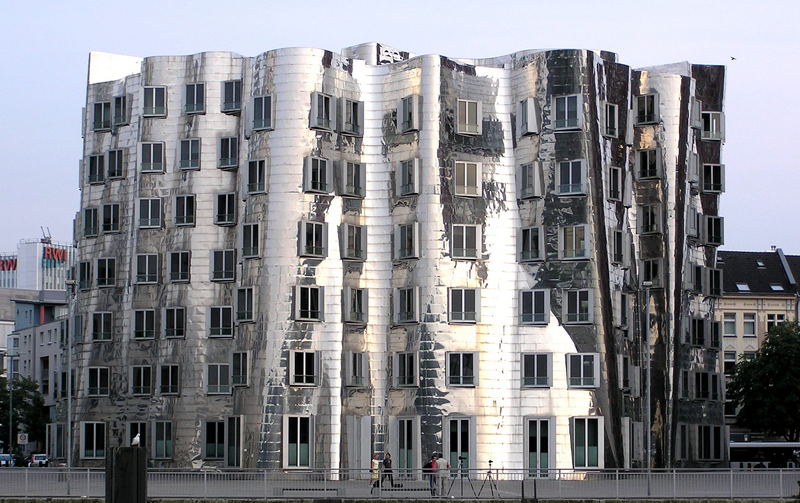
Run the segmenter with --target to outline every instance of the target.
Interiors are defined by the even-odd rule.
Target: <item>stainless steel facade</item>
[[[722,222],[716,220],[719,190],[705,190],[704,168],[718,179],[722,122],[723,68],[686,64],[632,71],[611,53],[580,50],[526,51],[487,60],[458,60],[432,55],[416,57],[375,43],[333,52],[314,49],[278,49],[250,58],[227,53],[136,59],[90,58],[80,182],[78,290],[73,327],[79,344],[74,458],[93,464],[108,446],[126,444],[132,432],[144,427],[154,465],[366,468],[373,452],[393,454],[396,469],[420,467],[434,451],[469,465],[537,469],[648,466],[685,465],[724,464],[722,400],[709,295],[718,276],[712,270]],[[110,218],[92,232],[93,210]],[[648,450],[646,399],[649,395],[652,441]],[[171,374],[168,365],[178,365],[179,385]],[[642,343],[645,323],[651,350]],[[185,331],[175,327],[185,312]],[[646,393],[648,359],[652,386]]]

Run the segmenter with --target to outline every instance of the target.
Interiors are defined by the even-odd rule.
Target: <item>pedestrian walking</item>
[[[423,466],[423,474],[428,477],[431,496],[436,496],[437,479],[436,472],[438,467],[436,463],[437,459],[436,453],[433,453],[430,460]]]
[[[379,456],[376,452],[373,456],[370,467],[370,479],[372,484],[371,487],[370,494],[373,494],[374,490],[380,486],[380,463]]]
[[[449,462],[443,457],[443,453],[438,453],[436,462],[437,468],[437,477],[441,482],[441,493],[439,494],[444,494],[445,490],[445,484],[448,477],[451,466]]]
[[[388,453],[386,453],[383,462],[383,471],[382,480],[389,478],[389,487],[394,487],[391,455]]]

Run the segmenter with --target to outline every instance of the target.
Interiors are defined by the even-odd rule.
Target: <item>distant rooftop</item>
[[[800,276],[800,256],[794,255],[784,255],[780,248],[773,251],[760,252],[738,251],[724,251],[720,249],[717,253],[718,267],[723,270],[723,290],[724,294],[793,295],[799,291],[795,280]]]

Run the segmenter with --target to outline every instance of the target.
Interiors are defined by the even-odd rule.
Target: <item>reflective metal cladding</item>
[[[723,189],[724,67],[683,64],[632,70],[607,51],[531,50],[479,61],[415,55],[378,44],[362,44],[337,53],[315,49],[275,49],[250,58],[223,52],[141,59],[95,53],[91,55],[80,172],[81,212],[76,231],[78,292],[72,328],[78,344],[77,421],[72,437],[76,463],[100,464],[107,448],[127,444],[138,432],[154,466],[230,466],[280,468],[369,468],[373,454],[392,454],[395,470],[418,469],[437,451],[455,466],[529,469],[532,475],[546,475],[548,469],[720,465],[726,463],[723,392],[718,365],[719,331],[711,313],[711,299],[722,287],[714,256],[724,237],[718,202]]]

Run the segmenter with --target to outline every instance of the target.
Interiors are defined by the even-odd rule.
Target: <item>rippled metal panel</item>
[[[672,419],[677,413],[673,367],[689,360],[681,338],[683,311],[708,305],[703,298],[688,297],[682,286],[686,255],[708,255],[682,237],[689,187],[685,177],[690,101],[694,80],[669,72],[632,72],[611,53],[576,50],[526,51],[492,59],[466,61],[431,55],[418,57],[378,44],[364,44],[336,53],[314,49],[278,49],[248,59],[227,52],[143,59],[140,73],[87,87],[87,106],[128,94],[131,123],[108,132],[92,132],[91,113],[84,120],[84,157],[123,147],[128,157],[125,179],[89,186],[83,162],[81,208],[119,202],[122,206],[122,233],[79,239],[79,261],[116,257],[117,285],[79,291],[76,311],[85,322],[80,354],[78,420],[107,422],[109,446],[124,443],[128,421],[173,421],[174,453],[156,464],[170,466],[222,464],[204,459],[205,421],[242,418],[241,466],[284,467],[287,416],[313,417],[313,465],[320,467],[366,468],[372,452],[398,454],[398,421],[410,419],[416,444],[409,464],[418,469],[433,452],[450,450],[450,419],[466,419],[470,466],[527,468],[526,418],[551,420],[550,467],[573,467],[573,417],[602,417],[600,467],[645,465],[640,328],[643,301],[639,302],[637,260],[655,253],[664,258],[664,289],[654,294],[653,411],[657,464],[671,465]],[[363,200],[303,192],[303,161],[309,156],[366,164],[366,192]],[[363,102],[363,136],[352,136],[309,128],[312,92]],[[186,306],[188,329],[185,339],[132,340],[132,309]],[[181,396],[131,397],[129,391],[130,365],[181,364]],[[255,288],[255,321],[238,324],[233,339],[208,338],[208,307],[235,304],[236,287]],[[243,224],[260,222],[260,258],[238,258],[234,283],[210,281],[211,250],[241,249]],[[249,351],[250,381],[229,395],[206,395],[208,363],[229,363],[233,351]],[[665,177],[653,187],[633,184],[634,151],[654,141],[663,149]],[[567,384],[567,355],[574,352],[599,353],[600,386],[579,390]],[[315,387],[289,386],[288,370],[291,350],[314,350],[321,356],[320,381]],[[448,323],[448,288],[479,288],[480,320],[473,324]],[[542,326],[520,325],[519,290],[550,288],[549,324]],[[521,353],[552,353],[552,386],[542,389],[521,388]],[[586,194],[566,198],[555,193],[557,161],[583,159],[586,171]],[[664,120],[627,136],[635,94],[658,91]],[[572,224],[588,224],[591,251],[587,260],[560,260],[559,229]],[[324,323],[294,320],[296,285],[318,285],[324,292]],[[299,221],[326,222],[328,248],[325,258],[298,258]],[[446,364],[450,351],[477,354],[478,386],[459,387],[448,384]],[[338,229],[343,224],[365,225],[369,251],[364,262],[340,260]],[[654,244],[636,234],[636,207],[643,202],[663,205],[664,233]],[[395,288],[418,287],[421,322],[402,326],[392,322]],[[481,229],[477,260],[451,258],[451,225],[477,225]],[[342,292],[345,287],[369,289],[368,318],[365,326],[342,323]],[[581,127],[573,131],[554,130],[553,96],[581,95]],[[563,324],[565,290],[590,289],[593,315],[590,324]],[[482,162],[480,197],[459,197],[454,194],[455,161]],[[518,262],[520,229],[534,225],[544,227],[546,261],[535,263]],[[405,350],[419,353],[419,387],[404,388],[393,385],[392,356]],[[542,162],[544,197],[520,200],[517,175],[521,163]],[[419,259],[397,261],[393,254],[396,225],[418,222]],[[140,173],[137,156],[142,141],[165,141],[167,166],[163,174]],[[138,197],[163,197],[166,222],[161,229],[137,229]],[[395,171],[399,161],[419,158],[419,196],[397,197]],[[458,99],[481,102],[480,135],[466,136],[455,132]],[[136,253],[162,253],[161,280],[155,285],[134,284]],[[84,396],[88,366],[111,366],[113,378],[110,398]],[[420,96],[419,130],[403,133],[396,129],[397,103],[410,94]],[[167,118],[143,118],[143,86],[168,86]],[[167,282],[166,251],[191,250],[191,283]],[[368,353],[368,387],[347,387],[345,359],[350,352]],[[274,131],[252,130],[252,96],[273,96]],[[114,312],[114,334],[111,342],[90,342],[88,321],[95,310]],[[172,221],[175,194],[197,195],[196,225],[177,228]],[[217,170],[217,140],[237,135],[241,144],[238,170]],[[237,225],[213,225],[216,193],[236,192]],[[222,81],[242,79],[242,114],[220,114]],[[179,139],[201,138],[200,170],[181,170],[177,164]],[[522,136],[515,129],[518,102],[532,97],[540,134]],[[182,110],[185,83],[206,83],[205,114],[187,115]],[[264,159],[268,169],[264,194],[247,193],[247,161]],[[619,134],[612,138],[603,135],[604,101],[619,103]],[[619,263],[610,259],[613,229],[621,230],[634,258]],[[626,180],[621,201],[608,199],[610,166],[621,167]],[[632,389],[622,389],[622,358],[631,363]],[[630,320],[626,326],[620,318],[622,293],[627,295]]]

